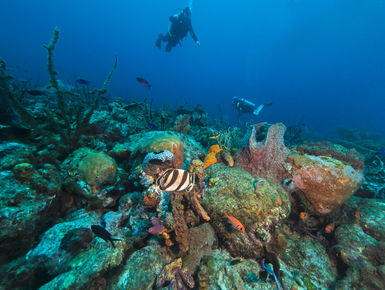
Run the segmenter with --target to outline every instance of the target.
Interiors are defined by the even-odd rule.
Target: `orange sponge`
[[[220,148],[221,147],[217,144],[216,145],[212,145],[209,149],[208,152],[209,153],[207,154],[212,153],[216,154],[222,151],[224,149]]]

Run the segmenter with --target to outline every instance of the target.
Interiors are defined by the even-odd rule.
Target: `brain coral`
[[[111,184],[115,183],[117,176],[117,166],[115,162],[111,157],[104,153],[100,152],[101,153],[92,153],[84,157],[79,163],[78,169],[80,180],[84,181],[90,186],[93,193],[97,193],[104,187]]]

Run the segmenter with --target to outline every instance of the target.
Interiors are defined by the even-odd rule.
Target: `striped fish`
[[[176,191],[191,191],[194,185],[195,181],[195,176],[187,171],[182,169],[169,169],[164,172],[164,174],[156,181],[156,185],[163,191],[169,191],[167,192]]]

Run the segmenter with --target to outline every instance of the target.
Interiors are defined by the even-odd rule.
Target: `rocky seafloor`
[[[340,129],[330,142],[307,142],[300,127],[261,123],[246,129],[209,119],[201,104],[192,109],[163,107],[154,111],[150,102],[112,101],[101,98],[104,91],[64,86],[58,82],[49,88],[29,89],[27,85],[8,76],[3,60],[0,75],[1,99],[3,106],[0,129],[0,289],[179,289],[385,289],[385,157],[377,152],[385,148],[385,140],[361,130]],[[194,178],[188,181],[192,187],[184,190],[165,191],[159,183],[169,169],[181,169],[180,173]],[[105,229],[115,240],[104,239],[90,228],[96,224]]]

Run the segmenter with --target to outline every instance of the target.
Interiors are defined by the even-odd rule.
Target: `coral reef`
[[[267,123],[261,123],[254,126],[249,141],[249,147],[245,147],[241,151],[237,153],[235,160],[236,165],[241,167],[250,172],[254,175],[280,182],[284,179],[286,171],[286,159],[289,153],[289,151],[284,144],[283,140],[286,127],[280,123],[272,125],[268,125]]]
[[[8,74],[5,62],[0,57],[0,99],[3,104],[0,119],[0,259],[0,289],[158,289],[166,287],[177,289],[385,289],[385,227],[383,198],[385,194],[385,140],[366,131],[341,129],[333,142],[306,143],[303,125],[292,126],[285,135],[286,127],[280,123],[272,125],[265,123],[237,128],[226,123],[221,115],[220,121],[211,119],[200,104],[191,110],[183,105],[175,110],[166,104],[160,109],[153,108],[153,100],[135,101],[123,96],[112,101],[103,97],[117,64],[117,59],[101,89],[75,86],[57,79],[53,54],[60,34],[56,27],[47,46],[49,83],[48,88],[31,87],[30,83],[17,80]],[[172,186],[164,182],[170,175],[174,178]],[[112,236],[116,246],[108,242]],[[104,231],[95,231],[96,224]]]
[[[183,196],[178,193],[171,193],[172,216],[175,223],[173,228],[175,235],[175,239],[178,245],[180,254],[186,253],[189,249],[189,230],[186,221],[184,213],[184,208],[182,204]]]
[[[195,212],[205,221],[210,221],[210,218],[205,209],[202,207],[201,202],[201,196],[200,191],[196,188],[195,188],[188,194],[186,194],[186,197],[190,203]]]
[[[80,160],[78,167],[78,172],[80,180],[86,182],[91,188],[92,193],[99,192],[103,186],[114,184],[116,180],[117,176],[117,167],[115,161],[110,157],[104,153],[91,153]]]

